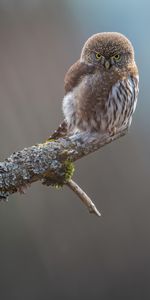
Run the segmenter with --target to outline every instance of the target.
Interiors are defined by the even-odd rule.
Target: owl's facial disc
[[[114,66],[118,67],[122,61],[122,56],[118,50],[118,52],[110,53],[111,54],[106,53],[100,54],[102,53],[97,50],[93,49],[85,49],[88,51],[86,55],[85,53],[84,60],[85,62],[86,60],[86,58],[88,63],[92,63],[98,66],[98,67],[102,66],[107,70],[108,70],[113,66]]]
[[[110,56],[112,57],[107,57],[107,58],[99,53],[100,52],[93,51],[94,53],[95,58],[96,62],[97,64],[97,62],[102,65],[103,65],[106,70],[108,70],[112,67],[111,66],[115,65],[119,62],[121,61],[121,55],[118,53],[114,55]]]

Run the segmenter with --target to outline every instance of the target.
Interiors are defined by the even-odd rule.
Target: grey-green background
[[[131,130],[127,136],[76,163],[76,172],[74,177],[95,201],[102,214],[100,219],[90,215],[73,193],[65,187],[58,191],[52,188],[47,188],[38,183],[31,186],[25,196],[14,195],[10,198],[8,203],[0,203],[0,300],[33,300],[62,299],[69,300],[79,299],[94,300],[98,299],[109,300],[146,300],[150,298],[150,159],[150,102],[149,98],[150,74],[150,1],[128,0],[124,1],[118,0],[69,0],[56,1],[24,0],[0,0],[0,131],[1,143],[0,152],[2,160],[10,154],[15,151],[42,141],[54,130],[62,119],[61,106],[63,95],[63,77],[69,66],[78,59],[82,45],[88,37],[94,33],[102,31],[119,31],[128,36],[134,45],[136,53],[136,59],[140,72],[140,95]]]

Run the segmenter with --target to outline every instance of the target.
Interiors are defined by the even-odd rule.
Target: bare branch
[[[77,195],[85,205],[88,209],[90,213],[93,213],[97,215],[97,216],[101,216],[101,214],[98,210],[95,205],[89,197],[73,180],[70,180],[65,184],[69,185],[67,186],[72,189]]]

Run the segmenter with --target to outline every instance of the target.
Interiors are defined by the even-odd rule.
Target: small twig
[[[66,185],[77,194],[77,195],[85,205],[88,209],[90,213],[93,213],[97,215],[97,216],[101,216],[101,214],[98,210],[95,205],[85,192],[72,180],[69,180]]]

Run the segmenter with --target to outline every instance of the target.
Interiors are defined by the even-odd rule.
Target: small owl
[[[50,138],[56,139],[63,136],[73,134],[77,132],[91,132],[104,133],[108,132],[112,134],[121,127],[130,126],[137,101],[138,91],[138,84],[139,80],[138,71],[134,58],[134,50],[130,41],[123,34],[112,32],[106,32],[93,35],[87,40],[82,49],[80,59],[74,64],[70,68],[66,74],[64,82],[65,90],[65,94],[62,107],[65,119],[63,123],[58,128]]]

